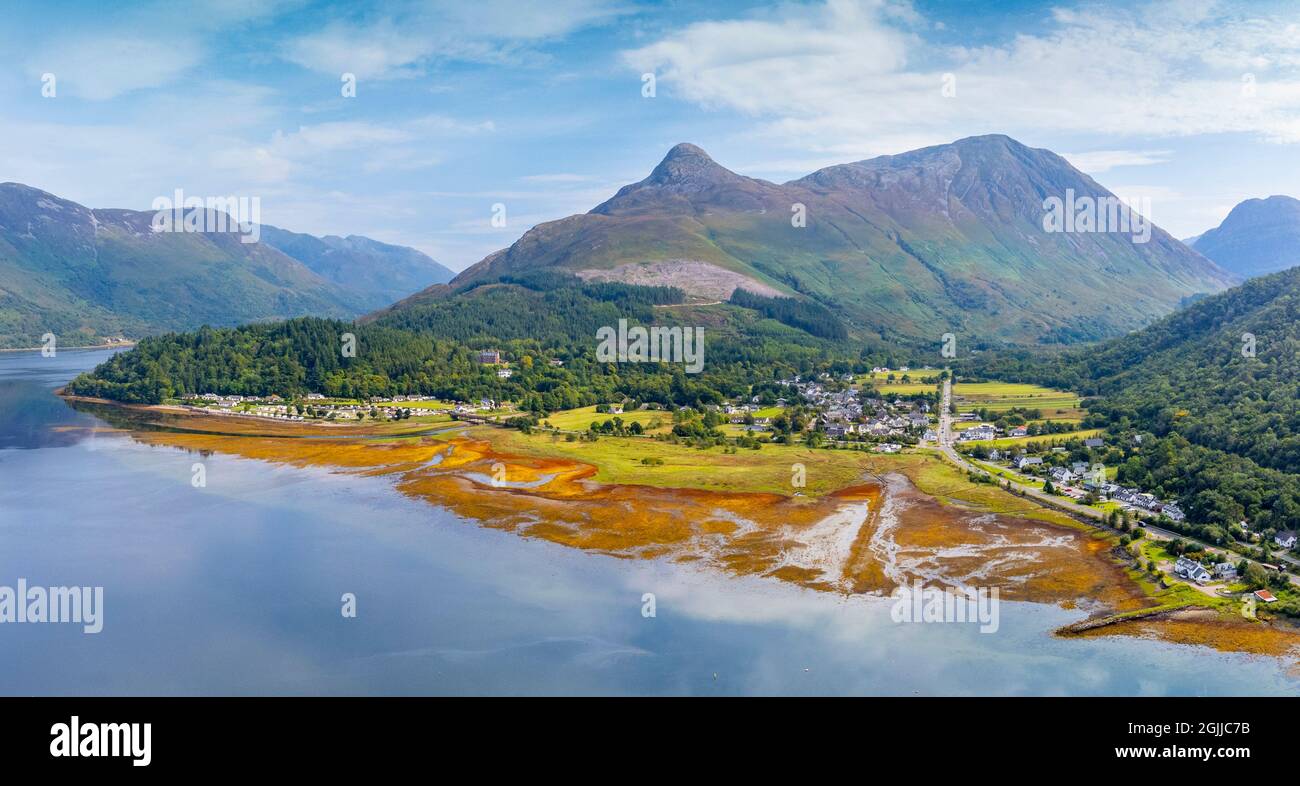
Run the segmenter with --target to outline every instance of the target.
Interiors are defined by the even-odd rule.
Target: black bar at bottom
[[[1101,771],[1186,773],[1229,766],[1244,774],[1271,764],[1273,773],[1293,761],[1296,703],[1277,698],[1093,699],[981,699],[909,698],[677,700],[673,699],[226,698],[0,698],[0,755],[6,768],[24,764],[44,773],[114,771],[124,775],[254,773],[266,767],[303,773],[381,772],[398,765],[445,768],[459,763],[544,777],[542,771],[622,758],[636,773],[669,772],[701,757],[733,775],[751,771],[768,779],[781,770],[809,776],[829,765],[869,773],[900,764],[976,767],[988,774],[1077,772],[1087,778]],[[117,756],[70,755],[74,717],[80,743],[88,753],[134,735],[135,747]],[[148,723],[148,765],[135,765],[144,737]]]

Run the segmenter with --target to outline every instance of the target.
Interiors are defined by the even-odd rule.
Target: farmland
[[[942,370],[930,368],[923,368],[906,371],[873,372],[860,375],[855,379],[855,383],[863,386],[872,385],[883,395],[909,395],[934,392],[937,387],[937,382],[923,382],[924,379],[937,378]],[[905,375],[908,381],[902,380]],[[894,379],[890,380],[891,375]]]
[[[976,383],[958,382],[954,387],[954,400],[960,413],[973,412],[984,409],[992,413],[1004,412],[1014,408],[1039,410],[1044,420],[1082,420],[1085,411],[1079,406],[1079,395],[1036,385],[993,381]]]
[[[672,429],[672,412],[660,410],[637,410],[615,414],[597,412],[595,405],[552,413],[541,420],[544,424],[548,423],[552,426],[563,431],[586,431],[594,420],[601,423],[614,418],[620,418],[624,424],[629,425],[634,422],[638,422],[650,433],[666,432]]]

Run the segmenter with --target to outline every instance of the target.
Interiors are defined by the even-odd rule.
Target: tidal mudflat
[[[1295,660],[1300,637],[1290,626],[1249,621],[1224,610],[1192,609],[1131,621],[1124,616],[1172,602],[1169,594],[1145,584],[1124,560],[1113,539],[1055,512],[1047,511],[997,489],[976,486],[932,456],[883,457],[822,451],[833,486],[812,494],[760,491],[790,463],[778,447],[733,459],[750,470],[719,488],[708,488],[706,465],[695,476],[679,466],[657,481],[654,466],[620,468],[609,465],[627,457],[613,444],[595,451],[490,426],[391,424],[354,427],[263,424],[246,419],[183,414],[159,408],[132,408],[126,433],[144,443],[387,478],[404,495],[441,507],[482,526],[624,559],[661,559],[734,576],[756,576],[820,591],[883,597],[915,582],[948,589],[996,587],[1003,600],[1050,604],[1099,617],[1116,616],[1116,623],[1069,637],[1136,636]],[[669,452],[686,464],[698,460],[686,448]],[[694,487],[661,485],[689,478]]]
[[[0,360],[0,577],[105,587],[104,631],[92,636],[65,626],[0,626],[0,694],[692,694],[963,695],[1300,694],[1300,681],[1279,658],[1169,643],[1144,634],[1062,638],[1052,633],[1089,615],[1078,599],[1040,603],[1003,600],[999,632],[985,636],[976,626],[899,624],[891,618],[892,600],[866,588],[884,583],[853,560],[870,539],[831,536],[855,525],[862,504],[874,535],[892,497],[890,476],[899,475],[915,486],[915,504],[962,510],[989,536],[985,513],[1079,533],[1100,561],[1111,546],[1055,514],[916,457],[878,457],[796,448],[758,451],[738,468],[732,455],[612,441],[568,443],[496,429],[420,437],[291,426],[261,422],[225,419],[219,427],[253,440],[236,443],[192,429],[159,433],[152,414],[68,404],[52,391],[111,352],[65,352],[54,358],[11,352]],[[487,442],[500,454],[596,467],[581,483],[771,494],[830,511],[783,524],[756,513],[757,524],[798,530],[784,557],[743,549],[729,527],[716,540],[757,572],[741,572],[712,557],[691,558],[690,539],[665,544],[660,558],[616,545],[582,549],[457,513],[438,499],[400,492],[395,486],[443,456],[454,438]],[[500,488],[492,486],[492,463],[465,466],[459,487],[484,498],[514,495],[508,514],[542,502],[520,463]],[[933,543],[898,541],[899,569],[930,573]],[[939,560],[957,581],[977,563],[947,552]],[[819,567],[841,561],[846,548],[858,588]],[[803,498],[789,492],[791,462],[809,467]],[[339,616],[341,592],[356,593],[359,613],[353,620]],[[816,501],[848,486],[868,489],[830,504]],[[206,488],[191,485],[195,463],[207,467]],[[657,616],[643,616],[645,595],[657,598]],[[662,467],[639,464],[647,452],[665,459]],[[183,435],[196,441],[189,447],[167,444]]]

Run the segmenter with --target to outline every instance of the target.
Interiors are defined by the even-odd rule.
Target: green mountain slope
[[[1221,290],[1233,280],[1229,274],[1155,227],[1144,244],[1121,232],[1046,232],[1043,227],[1044,199],[1068,193],[1100,199],[1114,196],[1050,151],[1030,149],[1003,135],[964,139],[956,143],[824,169],[782,185],[731,173],[692,144],[677,145],[646,179],[628,186],[590,212],[535,227],[512,245],[464,271],[451,282],[451,291],[520,271],[559,268],[586,278],[677,286],[702,300],[723,299],[737,286],[762,294],[799,294],[832,309],[860,335],[932,340],[949,331],[964,337],[967,347],[1000,343],[1067,342],[1113,335],[1144,325],[1194,294]],[[434,288],[407,303],[444,296],[448,289]],[[793,226],[792,215],[802,208],[807,225]]]
[[[352,397],[419,393],[460,400],[499,399],[520,402],[524,409],[538,413],[628,398],[669,406],[716,404],[731,396],[767,389],[773,399],[788,393],[774,381],[797,374],[833,373],[836,377],[887,358],[861,359],[844,354],[844,347],[739,306],[721,305],[697,312],[677,290],[568,279],[494,283],[359,324],[310,318],[151,337],[74,380],[68,389],[84,395],[151,403],[185,393],[276,394],[291,398],[310,392]],[[690,374],[683,363],[609,363],[597,359],[596,330],[622,319],[636,325],[679,325],[704,328],[701,370]],[[515,373],[499,378],[495,367],[476,363],[477,350],[498,348]],[[343,333],[355,334],[357,354],[345,358],[339,350]]]
[[[354,289],[361,293],[371,309],[386,305],[432,285],[450,281],[455,274],[423,253],[412,248],[384,243],[366,237],[351,235],[344,237],[330,235],[322,237],[292,232],[264,224],[261,228],[261,240],[303,264],[318,275],[340,286]]]
[[[151,211],[94,210],[17,183],[0,184],[0,348],[40,345],[43,333],[54,332],[61,346],[94,344],[108,337],[136,338],[161,332],[309,314],[348,318],[390,302],[401,287],[419,288],[446,275],[431,259],[426,279],[417,278],[417,252],[358,239],[322,239],[337,251],[315,257],[294,247],[287,253],[268,240],[293,235],[267,226],[261,243],[244,243],[233,233],[153,232]]]

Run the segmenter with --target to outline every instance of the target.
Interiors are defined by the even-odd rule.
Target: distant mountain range
[[[305,315],[352,317],[372,310],[412,292],[452,277],[453,273],[418,251],[355,236],[318,238],[263,225],[259,243],[242,243],[238,234],[226,232],[153,232],[153,211],[91,209],[23,184],[0,183],[0,347],[39,346],[43,333],[55,333],[60,346],[86,345],[117,337],[136,338],[154,333]]]
[[[533,270],[554,269],[589,279],[676,286],[703,302],[726,299],[735,288],[816,301],[843,320],[856,336],[933,341],[952,331],[968,346],[1000,343],[1069,342],[1115,335],[1148,323],[1196,294],[1219,291],[1234,282],[1233,276],[1155,226],[1145,243],[1124,232],[1046,232],[1045,199],[1110,200],[1115,196],[1053,152],[1027,147],[1006,136],[994,135],[827,168],[782,185],[743,176],[722,167],[694,144],[677,144],[645,180],[626,186],[590,212],[535,226],[510,247],[489,256],[451,281],[408,299],[399,309]]]
[[[1191,240],[1192,247],[1234,274],[1247,278],[1283,270],[1300,264],[1300,200],[1287,196],[1271,196],[1265,199],[1249,199],[1238,204],[1219,226]]]

